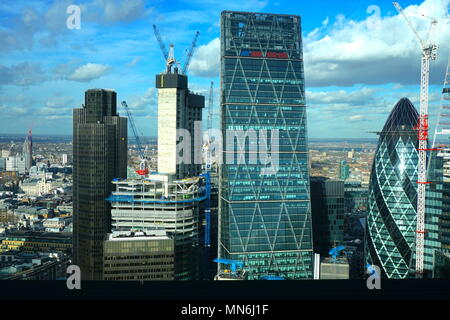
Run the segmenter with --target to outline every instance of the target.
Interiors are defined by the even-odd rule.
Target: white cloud
[[[375,24],[370,16],[362,21],[347,20],[343,15],[339,15],[333,24],[315,29],[305,37],[304,52],[306,85],[311,86],[325,86],[332,85],[347,86],[359,83],[372,84],[389,83],[418,84],[420,79],[420,50],[418,41],[403,17],[398,14],[393,16],[381,17]],[[429,20],[418,16],[417,12],[430,16],[435,16],[439,22],[436,29],[437,41],[440,45],[440,59],[436,62],[432,62],[431,73],[431,82],[440,82],[450,48],[448,25],[449,19],[446,15],[448,8],[449,0],[425,0],[420,6],[412,5],[405,8],[405,12],[421,36],[425,37],[430,24]]]
[[[13,107],[4,105],[0,105],[0,113],[2,116],[2,117],[15,119],[15,117],[26,116],[29,112],[30,111],[28,108],[22,107]]]
[[[102,76],[108,72],[111,68],[110,66],[102,64],[101,64],[88,63],[84,65],[77,68],[68,78],[68,79],[76,81],[84,82],[93,80]]]
[[[311,104],[329,104],[333,103],[364,104],[371,100],[375,99],[374,94],[378,90],[373,88],[363,88],[358,90],[349,92],[348,90],[326,91],[306,91],[306,97],[308,105]]]
[[[5,84],[23,86],[27,86],[36,84],[45,81],[46,79],[40,65],[36,63],[22,62],[22,63],[8,67],[0,65],[0,85]]]
[[[117,0],[95,0],[89,3],[81,5],[82,11],[88,21],[94,21],[98,23],[108,24],[120,22],[129,22],[141,19],[149,15],[154,10],[151,8],[147,8],[146,4],[144,0],[129,0],[125,1]]]
[[[133,58],[130,62],[125,65],[128,67],[133,67],[140,61],[142,57],[137,57]]]
[[[207,44],[199,47],[194,54],[194,55],[190,64],[189,71],[190,75],[205,77],[215,77],[219,75],[220,65],[220,38],[215,38]]]
[[[155,117],[157,113],[157,90],[152,87],[146,90],[143,95],[137,95],[130,97],[127,101],[128,106],[134,116],[146,116],[150,115]]]
[[[248,11],[257,12],[261,10],[267,6],[269,1],[265,0],[250,0],[246,1],[236,0],[229,0],[225,1],[221,0],[182,0],[191,6],[193,5],[198,6],[203,6],[204,10],[209,12],[213,11],[232,10]]]
[[[359,114],[358,115],[354,115],[349,117],[348,120],[351,121],[358,121],[364,119],[364,116]]]

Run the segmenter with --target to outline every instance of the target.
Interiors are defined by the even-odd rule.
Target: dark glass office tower
[[[323,177],[311,177],[311,200],[313,225],[314,249],[315,253],[319,253],[323,256],[328,256],[329,250],[341,244],[344,239],[344,181],[340,180],[333,180]]]
[[[307,279],[313,277],[312,240],[306,117],[300,16],[223,11],[221,17],[221,123],[225,147],[229,142],[235,146],[224,151],[220,175],[219,256],[244,262],[249,279],[259,279],[265,275],[276,275],[291,279]],[[278,142],[269,142],[269,150],[275,152],[278,147],[279,165],[275,172],[263,171],[268,166],[260,159],[255,163],[249,160],[250,151],[254,152],[254,141],[245,143],[246,163],[233,162],[227,163],[227,156],[236,154],[238,144],[227,140],[227,134],[230,130],[255,131],[260,139],[265,129],[269,141],[276,135],[274,130],[279,130]],[[228,266],[219,265],[219,273]],[[258,157],[262,156],[260,148]]]
[[[394,107],[381,132],[373,163],[369,188],[367,231],[367,262],[380,267],[383,275],[388,278],[407,278],[410,272],[410,268],[414,266],[413,262],[416,231],[417,186],[418,175],[417,171],[418,163],[418,140],[416,127],[418,120],[418,114],[415,108],[407,98],[402,98]]]
[[[110,204],[105,200],[112,192],[112,178],[126,178],[127,152],[127,119],[118,116],[116,109],[116,92],[104,89],[90,89],[85,92],[85,103],[82,108],[74,109],[73,116],[73,254],[73,262],[80,267],[82,279],[91,280],[102,280],[103,252],[103,241],[106,240],[107,233],[111,231],[111,219]]]

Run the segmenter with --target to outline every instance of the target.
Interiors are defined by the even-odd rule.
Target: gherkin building
[[[414,128],[418,122],[419,115],[412,103],[406,98],[402,98],[394,107],[381,131],[372,167],[369,189],[369,211],[367,221],[366,258],[368,263],[379,267],[383,277],[403,279],[407,278],[413,265],[415,240],[417,199],[418,161],[418,141],[417,132]]]

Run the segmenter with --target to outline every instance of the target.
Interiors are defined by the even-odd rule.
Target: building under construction
[[[174,242],[174,280],[197,280],[199,276],[199,248],[201,243],[200,234],[202,203],[207,197],[207,191],[204,178],[200,176],[201,172],[201,154],[202,140],[195,141],[202,138],[200,125],[202,118],[202,109],[204,105],[204,96],[192,93],[188,88],[188,77],[184,74],[179,73],[173,54],[173,46],[168,54],[163,52],[166,59],[166,71],[156,76],[156,86],[158,90],[158,172],[147,175],[148,170],[138,170],[139,177],[131,179],[113,179],[114,190],[108,199],[111,203],[112,231],[116,233],[125,232],[165,233]]]
[[[175,280],[196,280],[198,276],[198,250],[200,242],[199,235],[200,203],[206,198],[205,189],[202,185],[200,177],[187,178],[179,180],[172,180],[173,175],[163,174],[153,174],[139,179],[125,179],[112,181],[116,189],[108,199],[111,203],[112,229],[113,233],[124,231],[142,232],[164,231],[174,242],[175,268]]]

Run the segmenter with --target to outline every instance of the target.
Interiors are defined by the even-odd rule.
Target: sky
[[[308,132],[309,138],[372,138],[382,127],[395,103],[402,97],[408,97],[419,109],[420,69],[421,52],[419,42],[402,16],[398,14],[391,1],[359,0],[290,1],[286,0],[221,0],[130,0],[126,1],[106,0],[1,0],[0,6],[0,133],[26,134],[31,127],[34,134],[72,134],[72,110],[81,106],[84,101],[84,92],[91,88],[110,88],[116,90],[119,102],[126,99],[141,135],[156,136],[157,95],[154,76],[164,70],[164,59],[154,35],[152,25],[156,24],[166,45],[174,43],[176,60],[183,62],[196,31],[200,32],[195,52],[188,72],[190,90],[208,96],[210,84],[214,80],[214,128],[219,126],[220,12],[226,10],[295,14],[301,16],[305,71]],[[426,39],[431,17],[438,19],[435,40],[439,44],[438,59],[430,64],[430,122],[433,127],[439,110],[442,86],[450,50],[450,33],[448,12],[449,0],[429,0],[421,1],[399,0],[406,14],[422,39]],[[80,29],[67,28],[67,9],[71,4],[80,7]],[[120,106],[119,113],[125,116],[125,112]]]

